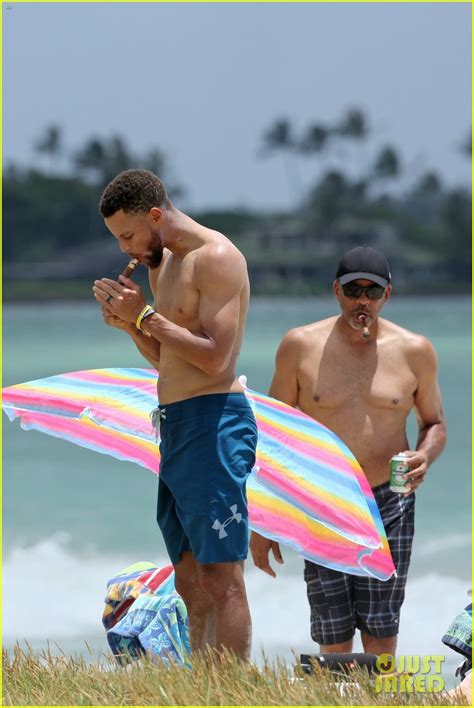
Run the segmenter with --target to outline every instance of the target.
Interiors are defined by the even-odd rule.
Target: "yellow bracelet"
[[[156,313],[155,312],[155,311],[150,305],[146,305],[139,314],[136,320],[136,328],[141,331],[141,324],[143,319],[149,315]]]
[[[140,324],[142,325],[144,320],[150,316],[154,314],[157,314],[155,310],[151,307],[150,308],[143,316]],[[141,329],[143,329],[142,326]]]

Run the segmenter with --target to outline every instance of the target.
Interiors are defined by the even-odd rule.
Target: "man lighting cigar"
[[[222,234],[198,224],[172,204],[160,179],[147,170],[128,170],[119,174],[105,189],[99,207],[106,224],[121,250],[148,267],[154,302],[149,306],[139,285],[121,275],[117,281],[105,278],[94,282],[93,294],[102,307],[105,323],[125,331],[160,374],[158,384],[159,408],[154,411],[154,421],[160,425],[160,466],[157,520],[175,571],[175,585],[188,610],[192,651],[208,646],[228,649],[245,659],[250,652],[251,623],[243,576],[243,562],[248,552],[248,517],[245,482],[254,464],[257,435],[256,421],[235,372],[248,309],[249,283],[244,255]]]
[[[426,337],[411,332],[379,316],[392,291],[390,269],[385,256],[375,249],[363,246],[345,253],[338,266],[332,289],[341,309],[340,315],[290,330],[283,339],[276,355],[276,367],[269,395],[303,411],[328,427],[346,443],[356,457],[369,481],[384,524],[397,574],[386,582],[364,577],[358,577],[328,569],[305,560],[304,574],[311,613],[311,636],[319,644],[322,652],[350,652],[356,627],[360,630],[365,652],[394,654],[414,532],[415,491],[424,481],[430,466],[443,450],[446,438],[446,429],[437,377],[437,358],[433,347]],[[252,532],[250,547],[255,564],[264,571],[275,577],[269,561],[270,549],[278,562],[283,562],[278,544]],[[409,470],[406,474],[406,493],[396,493],[390,490],[390,459],[401,452],[405,453]],[[410,450],[406,432],[406,421],[412,408],[416,413],[419,431],[416,448]]]

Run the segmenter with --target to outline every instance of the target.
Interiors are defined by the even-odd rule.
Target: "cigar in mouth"
[[[369,330],[367,326],[362,327],[362,336],[366,339],[368,339],[370,335]],[[363,315],[359,315],[358,320],[361,324],[365,323],[367,318],[366,316],[362,314]]]
[[[136,258],[132,258],[124,270],[121,274],[123,276],[129,278],[135,269],[139,262]]]

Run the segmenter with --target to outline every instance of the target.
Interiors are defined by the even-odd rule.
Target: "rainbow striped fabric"
[[[307,559],[333,569],[387,580],[395,571],[380,515],[365,475],[347,446],[332,432],[305,414],[265,395],[245,389],[255,413],[259,434],[256,465],[247,483],[250,526],[259,533],[291,547]],[[150,413],[157,403],[157,372],[152,370],[116,368],[72,372],[20,384],[3,389],[3,408],[10,420],[19,418],[23,429],[34,429],[123,460],[133,461],[157,474],[159,470],[159,450],[150,421]]]

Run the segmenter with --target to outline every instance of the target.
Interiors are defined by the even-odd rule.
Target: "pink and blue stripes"
[[[366,478],[351,452],[334,433],[301,412],[265,395],[247,389],[246,393],[255,411],[259,434],[256,466],[247,483],[250,525],[261,534],[290,546],[304,557],[336,570],[388,579],[395,571],[379,512]],[[35,429],[96,451],[134,462],[157,473],[159,469],[159,451],[149,417],[150,411],[157,406],[157,371],[121,368],[72,372],[20,384],[3,389],[3,408],[10,419],[19,418],[23,429]]]

